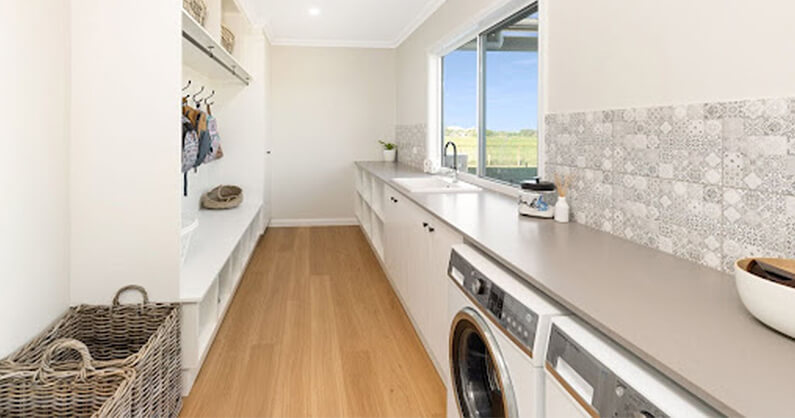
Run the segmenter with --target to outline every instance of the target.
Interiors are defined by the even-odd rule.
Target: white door
[[[261,215],[264,219],[263,220],[266,229],[269,224],[272,216],[271,188],[272,180],[272,163],[271,152],[269,141],[266,140],[266,146],[264,170],[263,202],[263,206]]]

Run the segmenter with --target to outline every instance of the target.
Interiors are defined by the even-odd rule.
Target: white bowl
[[[791,337],[795,338],[795,289],[754,275],[745,270],[751,259],[742,259],[735,262],[735,279],[738,292],[743,303],[749,312],[763,323],[776,330]]]

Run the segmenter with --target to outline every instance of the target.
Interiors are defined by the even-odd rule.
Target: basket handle
[[[118,290],[113,299],[112,306],[119,306],[120,304],[119,300],[121,295],[125,292],[129,290],[134,290],[138,292],[142,295],[142,304],[149,304],[149,300],[148,295],[146,291],[142,286],[136,285],[127,285]]]
[[[93,364],[93,359],[86,345],[78,340],[74,339],[58,339],[47,348],[42,357],[38,373],[42,378],[44,373],[51,374],[55,373],[52,367],[52,362],[55,354],[64,350],[72,350],[77,351],[81,358],[78,372],[78,376],[81,380],[85,380],[87,372],[96,370]]]

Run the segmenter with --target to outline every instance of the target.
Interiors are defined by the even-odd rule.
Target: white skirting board
[[[270,223],[270,227],[301,227],[324,226],[347,226],[358,225],[359,223],[357,219],[353,217],[349,218],[318,218],[296,219],[290,219],[286,218],[282,219],[272,219]]]

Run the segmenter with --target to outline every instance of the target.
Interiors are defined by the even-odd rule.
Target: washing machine
[[[546,387],[546,412],[549,417],[629,417],[642,418],[665,417],[701,417],[722,415],[589,326],[574,317],[553,317],[546,357],[545,373]]]
[[[451,377],[447,397],[447,417],[515,417],[529,418],[544,417],[544,359],[551,318],[565,314],[564,310],[481,252],[466,244],[459,244],[452,247],[448,269],[449,283],[448,287],[449,353]]]

